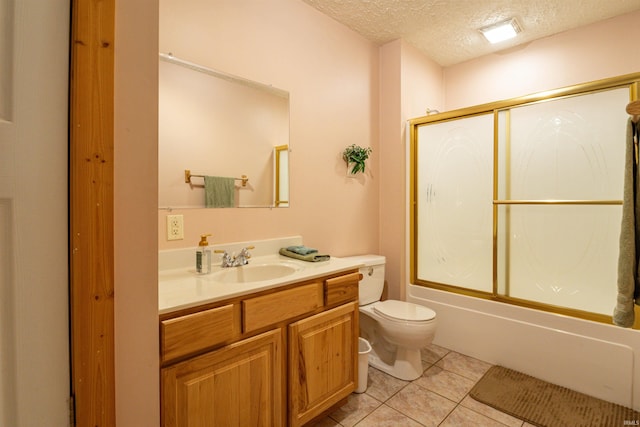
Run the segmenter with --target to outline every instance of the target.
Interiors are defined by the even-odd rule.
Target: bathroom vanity
[[[207,278],[173,270],[160,273],[160,317],[161,399],[162,423],[163,427],[230,425],[255,426],[300,426],[319,416],[343,401],[356,388],[358,348],[358,284],[361,277],[357,265],[337,258],[318,263],[290,260],[278,255],[255,257],[249,264],[254,270],[279,271],[265,266],[283,264],[298,269],[275,279],[257,280],[244,282],[242,270],[233,276],[236,283],[217,282],[224,274],[215,272]],[[184,295],[177,295],[176,286],[183,286]]]

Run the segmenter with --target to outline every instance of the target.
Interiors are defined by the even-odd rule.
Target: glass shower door
[[[498,294],[513,298],[596,313],[610,314],[615,303],[615,287],[620,227],[626,123],[619,106],[627,102],[629,95],[628,87],[542,102],[502,111],[498,114],[498,130],[497,261]]]
[[[417,176],[419,192],[417,199],[417,245],[419,249],[417,263],[417,279],[432,283],[450,285],[489,293],[493,290],[492,267],[492,199],[493,153],[493,113],[440,123],[436,126],[421,126],[418,130],[417,163]]]

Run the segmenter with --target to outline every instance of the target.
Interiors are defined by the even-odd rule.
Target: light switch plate
[[[184,239],[184,228],[183,215],[167,215],[167,240],[180,240]]]

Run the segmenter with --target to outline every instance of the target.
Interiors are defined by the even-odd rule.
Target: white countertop
[[[215,273],[222,270],[219,263],[212,268],[212,273],[203,275],[195,273],[195,268],[178,268],[162,270],[159,273],[159,315],[182,309],[219,301],[298,282],[304,281],[361,267],[362,265],[356,260],[331,257],[328,261],[312,262],[302,261],[277,254],[254,257],[250,259],[249,265],[256,265],[283,262],[300,267],[300,269],[286,276],[276,279],[244,283],[221,283],[214,280]],[[241,267],[228,267],[232,268],[243,268]]]

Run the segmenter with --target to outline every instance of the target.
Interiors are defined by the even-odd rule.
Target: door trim
[[[69,184],[70,200],[70,304],[71,326],[71,387],[75,402],[75,424],[81,426],[115,426],[115,394],[114,271],[114,74],[115,0],[104,1],[72,0],[71,39]]]

